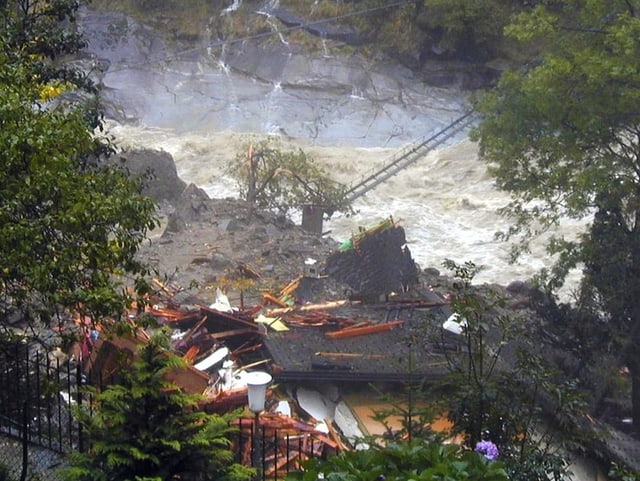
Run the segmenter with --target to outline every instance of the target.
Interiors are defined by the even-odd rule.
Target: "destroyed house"
[[[447,362],[442,349],[443,323],[451,314],[447,300],[427,286],[421,286],[418,281],[418,269],[407,248],[404,230],[388,218],[370,229],[362,229],[340,248],[323,260],[306,262],[302,274],[278,292],[265,292],[259,305],[241,310],[228,304],[228,300],[183,311],[155,306],[148,313],[154,316],[160,324],[169,324],[176,333],[172,347],[195,366],[202,368],[212,377],[210,393],[219,390],[222,365],[224,361],[233,361],[237,368],[248,366],[271,372],[276,382],[295,381],[400,382],[439,378],[447,372]]]
[[[266,315],[282,322],[286,329],[276,330],[268,329],[264,339],[265,350],[271,360],[274,377],[284,381],[316,380],[358,382],[401,382],[440,377],[447,371],[447,363],[438,342],[434,342],[442,333],[441,325],[451,314],[447,301],[435,292],[419,285],[418,269],[406,245],[404,229],[388,219],[368,230],[362,229],[325,260],[323,275],[302,277],[292,294],[300,302],[290,307],[269,310]],[[327,292],[342,298],[326,299]]]
[[[203,392],[209,400],[209,409],[222,411],[246,404],[246,385],[242,385],[242,374],[254,370],[268,371],[276,383],[322,382],[357,383],[399,383],[438,380],[448,372],[448,363],[443,349],[445,333],[441,325],[451,314],[448,300],[427,286],[420,285],[418,269],[407,248],[404,230],[388,218],[370,229],[362,229],[346,243],[323,260],[307,260],[301,274],[278,292],[264,292],[260,304],[241,309],[231,305],[225,295],[218,290],[216,301],[209,306],[193,305],[183,308],[172,302],[150,306],[146,311],[161,324],[170,326],[173,332],[172,348],[194,367],[175,380],[190,392]],[[106,345],[92,356],[91,365],[106,374],[112,370],[116,346]]]

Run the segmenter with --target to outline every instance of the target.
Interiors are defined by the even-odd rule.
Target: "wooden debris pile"
[[[405,290],[414,280],[416,267],[405,245],[404,231],[391,218],[367,230],[362,229],[345,248],[338,251],[325,262],[325,271],[318,270],[311,278],[304,273],[287,284],[278,292],[263,292],[260,303],[249,308],[232,306],[222,292],[218,289],[215,302],[209,306],[191,305],[183,308],[176,300],[184,297],[180,287],[156,281],[159,296],[148,304],[144,314],[153,316],[160,325],[172,328],[172,347],[197,374],[189,387],[189,391],[204,393],[208,400],[205,408],[212,411],[226,411],[246,404],[247,388],[241,375],[257,366],[283,378],[283,371],[292,379],[322,370],[348,369],[355,376],[362,372],[378,375],[381,367],[389,368],[389,377],[402,367],[399,361],[403,355],[403,332],[417,329],[411,317],[414,310],[442,306],[448,302],[434,294],[420,293],[417,289]],[[243,275],[253,278],[260,277],[260,272],[244,265]],[[322,379],[338,379],[328,371]],[[395,329],[400,332],[385,337],[384,333]]]

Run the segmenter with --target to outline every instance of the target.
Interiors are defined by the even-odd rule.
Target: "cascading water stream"
[[[242,0],[234,0],[232,5],[231,5],[222,11],[221,15],[224,15],[235,11],[239,9],[242,4]]]
[[[265,102],[263,126],[263,130],[270,134],[278,135],[282,134],[286,134],[286,132],[280,124],[275,120],[281,117],[283,113],[279,111],[279,99],[281,98],[282,90],[281,82],[274,82],[272,91],[268,95]]]

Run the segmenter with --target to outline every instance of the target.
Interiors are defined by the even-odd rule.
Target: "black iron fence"
[[[0,344],[0,432],[12,439],[21,447],[15,457],[20,457],[23,476],[28,462],[32,462],[29,453],[35,453],[39,447],[61,455],[74,450],[87,449],[89,440],[72,414],[72,406],[84,405],[91,409],[91,399],[83,394],[82,385],[95,380],[84,374],[79,366],[47,353],[35,346],[21,343]],[[327,444],[310,433],[264,426],[250,418],[242,418],[235,421],[238,428],[233,435],[232,444],[236,462],[255,467],[258,473],[257,479],[274,480],[284,479],[288,471],[299,468],[301,460],[324,455]],[[13,459],[14,471],[17,461]]]
[[[85,441],[81,427],[74,420],[70,409],[72,405],[84,402],[80,388],[84,381],[80,367],[67,362],[61,362],[61,358],[49,355],[37,346],[21,343],[11,343],[0,346],[0,432],[61,453],[74,449],[84,449]]]

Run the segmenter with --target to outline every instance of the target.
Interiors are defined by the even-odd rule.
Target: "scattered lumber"
[[[276,305],[282,308],[289,308],[290,306],[285,302],[280,300],[280,299],[269,293],[264,293],[263,296],[263,302],[268,302]]]
[[[394,300],[390,300],[384,303],[380,304],[370,305],[371,308],[376,309],[391,309],[404,308],[402,309],[411,308],[429,308],[445,306],[451,304],[451,302],[447,300],[439,301],[415,300],[407,299],[396,299]]]
[[[159,289],[161,291],[170,297],[173,297],[179,292],[183,289],[179,286],[167,284],[160,280],[154,277],[153,282]]]
[[[337,448],[341,451],[348,451],[351,449],[342,441],[341,437],[334,427],[332,420],[326,418],[324,421],[329,430],[329,434],[331,438],[336,444]]]
[[[401,325],[405,322],[402,320],[397,320],[383,323],[360,327],[342,329],[342,330],[325,333],[325,336],[335,339],[340,339],[387,331],[391,330],[397,326]]]
[[[205,397],[200,406],[208,413],[227,413],[233,411],[233,410],[247,405],[248,401],[248,390],[246,386],[242,387],[221,391],[204,390]]]
[[[316,310],[336,308],[348,305],[358,304],[360,301],[342,300],[341,300],[317,304],[309,304],[298,307],[294,307],[280,308],[270,310],[266,313],[270,317],[272,317],[290,312],[303,312]]]
[[[211,322],[218,320],[223,320],[231,322],[235,325],[242,326],[253,329],[258,332],[259,326],[251,319],[245,319],[242,314],[236,312],[232,313],[225,312],[217,310],[212,308],[201,306],[200,309],[203,314],[209,318],[207,319]]]
[[[361,358],[376,359],[385,358],[385,355],[377,354],[357,353],[335,352],[316,352],[315,355],[319,357],[336,358]]]
[[[293,280],[283,288],[280,292],[280,296],[285,296],[293,294],[298,287],[299,287],[302,277],[303,276],[299,276],[299,277]]]
[[[193,336],[201,330],[204,324],[207,319],[204,315],[195,325],[195,326],[190,329],[182,338],[175,343],[175,348],[179,349],[188,345]]]
[[[208,334],[210,337],[217,340],[222,340],[231,337],[235,336],[250,335],[261,335],[263,334],[255,329],[243,328],[239,328],[241,329],[236,329],[218,332]]]
[[[286,472],[300,469],[300,462],[313,457],[320,457],[331,454],[335,454],[344,444],[334,429],[334,434],[328,435],[316,429],[313,424],[280,413],[266,412],[252,419],[244,418],[236,419],[231,423],[239,428],[243,458],[248,466],[253,464],[251,457],[253,447],[251,441],[259,443],[260,448],[264,450],[262,457],[263,466],[265,475],[273,477],[275,473]]]
[[[183,317],[185,313],[179,310],[171,308],[155,306],[146,309],[147,313],[157,318],[163,318],[169,322],[178,320]]]
[[[199,347],[195,345],[194,345],[190,347],[189,348],[186,353],[182,356],[185,361],[190,365],[194,364],[194,361],[199,352]]]

